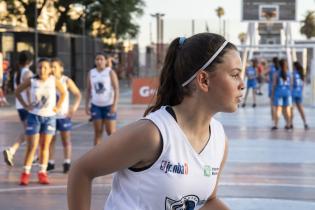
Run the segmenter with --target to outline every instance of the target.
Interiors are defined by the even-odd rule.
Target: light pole
[[[166,15],[162,13],[154,13],[156,14],[151,14],[152,17],[156,18],[157,31],[156,46],[156,66],[157,70],[159,70],[161,62],[161,56],[163,49],[163,36],[164,30],[163,32],[164,25],[162,17],[163,17]]]

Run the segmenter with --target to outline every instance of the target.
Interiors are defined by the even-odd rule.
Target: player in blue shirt
[[[293,81],[292,98],[293,102],[296,106],[299,112],[304,124],[304,128],[307,129],[308,129],[308,124],[307,126],[306,118],[304,112],[303,103],[302,105],[303,99],[303,95],[304,77],[304,73],[302,65],[297,61],[293,63],[294,68],[293,73]],[[293,109],[292,111],[292,119],[293,117]]]
[[[271,96],[273,100],[273,105],[276,111],[275,110],[274,119],[274,126],[271,128],[274,130],[278,128],[278,124],[280,115],[283,108],[283,113],[286,123],[285,129],[292,129],[292,125],[291,108],[292,104],[291,89],[291,78],[288,69],[287,61],[285,59],[281,59],[280,62],[280,69],[275,74],[274,72],[273,81],[272,96]]]
[[[273,98],[271,97],[272,93],[273,79],[274,73],[276,73],[279,69],[279,61],[278,57],[274,57],[272,60],[272,64],[270,65],[269,70],[267,73],[268,83],[268,96],[270,100],[271,114],[272,121],[274,121],[275,109],[273,105]]]
[[[252,89],[253,99],[253,103],[252,107],[256,107],[256,97],[257,79],[257,69],[258,63],[257,59],[253,59],[252,62],[252,66],[247,67],[245,74],[246,74],[247,80],[247,84],[246,91],[245,95],[244,102],[242,105],[242,107],[244,107],[246,106],[246,102],[248,94],[250,89]]]

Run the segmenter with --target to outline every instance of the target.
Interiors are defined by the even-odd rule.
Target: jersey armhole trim
[[[130,167],[127,169],[133,172],[143,172],[151,168],[160,158],[161,157],[164,150],[165,145],[163,139],[162,134],[159,128],[158,127],[151,119],[144,118],[139,120],[148,120],[158,129],[160,138],[160,149],[158,157],[150,164],[146,166],[140,168],[136,168]]]

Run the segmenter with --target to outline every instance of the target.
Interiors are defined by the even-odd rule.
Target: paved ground
[[[219,188],[219,196],[234,210],[310,210],[315,209],[315,129],[314,107],[309,105],[305,108],[311,129],[305,132],[297,113],[294,122],[295,127],[293,131],[287,131],[282,128],[276,131],[270,131],[270,119],[267,98],[264,96],[259,98],[259,105],[254,109],[250,107],[240,109],[237,113],[229,114],[219,114],[215,116],[224,124],[226,132],[230,140],[230,149],[229,156]],[[36,183],[35,172],[32,178],[33,182],[28,187],[20,187],[18,184],[25,147],[24,145],[17,154],[14,167],[8,167],[0,160],[0,210],[29,210],[33,209],[50,210],[66,210],[66,184],[67,176],[62,173],[62,147],[59,141],[57,147],[57,169],[50,174],[52,184],[48,186],[41,186]],[[91,124],[87,122],[87,118],[81,108],[74,118],[75,124],[73,134],[73,159],[76,159],[92,147],[92,139],[93,133]],[[0,108],[0,149],[2,150],[12,143],[17,134],[21,130],[15,110],[11,108]],[[130,91],[124,89],[119,107],[119,118],[118,123],[120,127],[138,119],[143,113],[145,106],[130,104]],[[106,198],[110,190],[111,182],[111,175],[94,180],[92,210],[102,209]],[[280,124],[283,128],[283,120]]]

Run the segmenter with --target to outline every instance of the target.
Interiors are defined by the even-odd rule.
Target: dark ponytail
[[[182,37],[174,39],[169,46],[161,72],[159,85],[156,96],[156,101],[154,105],[148,107],[144,114],[145,117],[149,113],[157,110],[162,106],[168,105],[173,106],[180,104],[183,100],[185,96],[190,96],[195,89],[195,85],[192,82],[183,87],[182,84],[188,80],[193,75],[210,59],[221,46],[225,42],[225,38],[219,35],[210,33],[200,33],[186,39]],[[230,48],[236,50],[236,47],[229,42],[220,53],[216,57],[213,61],[205,70],[208,71],[214,71],[217,64],[222,63],[223,62],[222,57]]]
[[[20,85],[21,73],[21,68],[22,68],[31,63],[33,59],[33,56],[31,52],[27,51],[21,51],[19,55],[18,62],[18,68],[16,70],[16,74],[15,83],[18,85],[16,86]]]
[[[280,70],[279,69],[280,66],[278,57],[273,57],[272,61],[273,61],[274,66],[276,70]]]
[[[296,69],[302,81],[303,80],[304,82],[304,70],[302,65],[297,61],[296,60],[293,64],[295,69]]]
[[[156,96],[156,100],[155,104],[151,106],[145,111],[144,116],[145,116],[149,113],[154,111],[158,109],[162,106],[165,105],[170,105],[172,106],[178,104],[182,101],[183,95],[179,92],[177,91],[181,89],[179,86],[178,82],[175,78],[175,62],[179,48],[179,38],[175,38],[177,39],[173,40],[168,49],[161,72],[159,83],[159,85]]]
[[[287,77],[287,69],[288,71],[287,61],[285,59],[281,59],[279,63],[280,65],[280,75],[283,80],[286,81]]]

